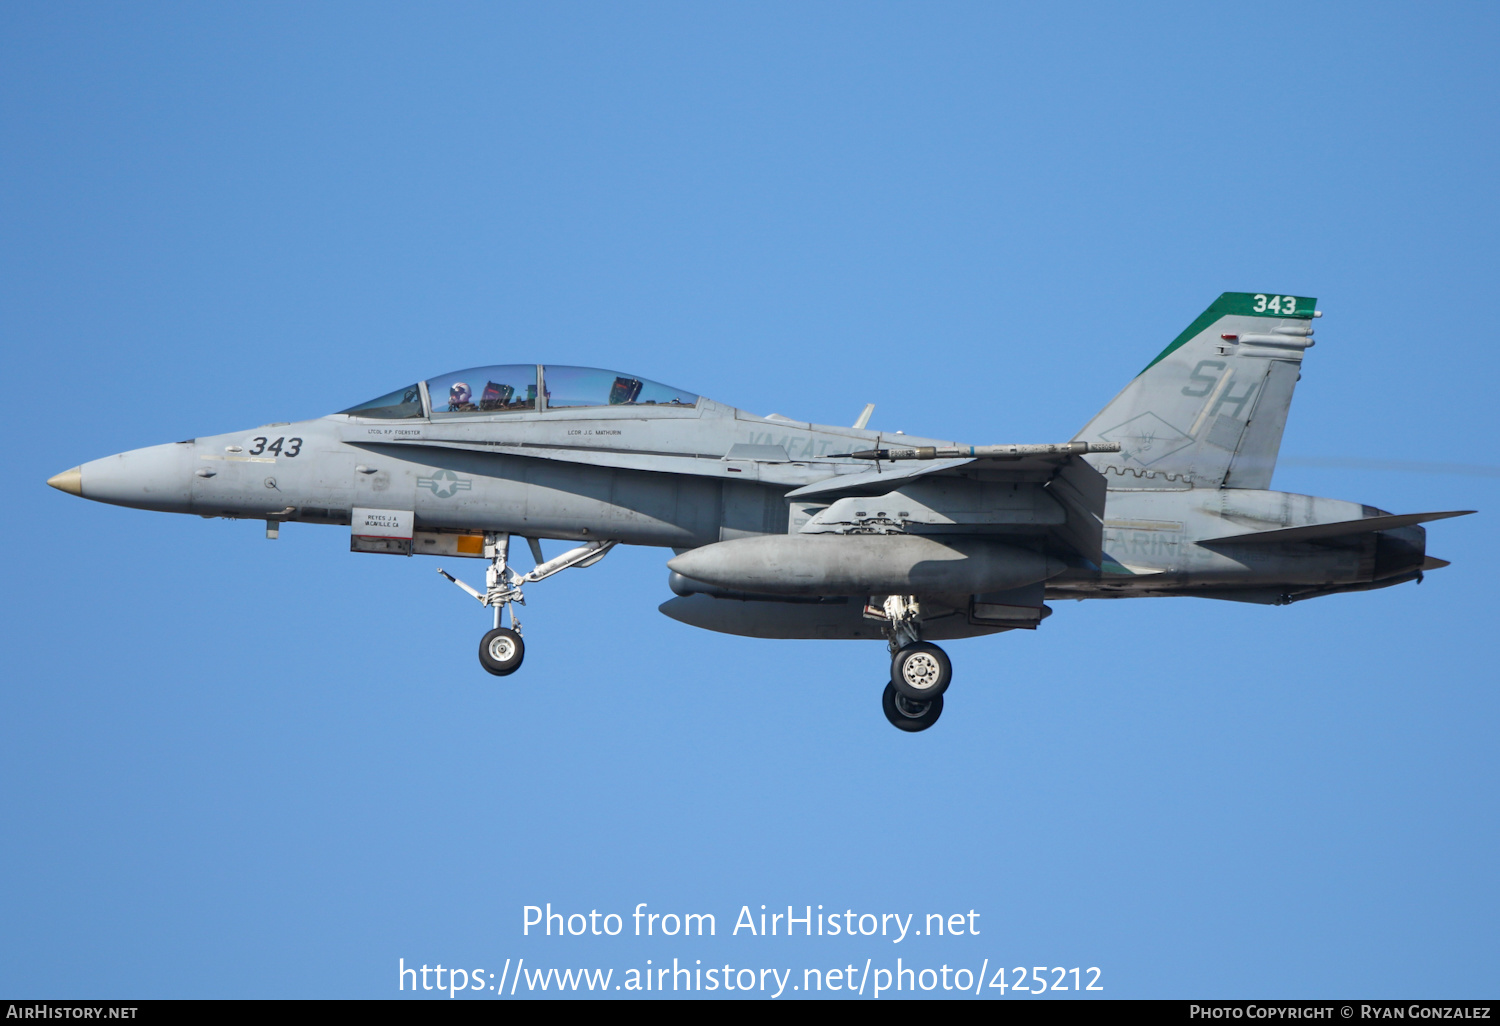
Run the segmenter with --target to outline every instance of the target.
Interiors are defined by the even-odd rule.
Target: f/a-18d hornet
[[[1046,599],[1186,596],[1271,604],[1411,582],[1447,562],[1426,556],[1424,523],[1462,512],[1391,513],[1358,503],[1268,490],[1290,404],[1313,333],[1314,298],[1225,292],[1067,443],[970,445],[867,430],[870,405],[851,429],[756,415],[625,372],[548,364],[475,367],[419,381],[332,415],[128,451],[61,472],[47,483],[86,499],[151,510],[265,520],[268,538],[286,521],[351,526],[351,551],[488,560],[484,590],[438,571],[493,612],[493,627],[480,640],[479,662],[489,673],[505,677],[521,667],[523,589],[565,569],[592,566],[618,544],[671,547],[670,599],[659,609],[681,623],[730,634],[777,639],[885,639],[892,658],[883,712],[902,731],[923,731],[938,719],[951,677],[950,659],[934,642],[1038,627],[1050,613]],[[511,537],[525,540],[536,565],[524,574],[511,566]],[[543,558],[543,538],[579,543],[559,556]]]

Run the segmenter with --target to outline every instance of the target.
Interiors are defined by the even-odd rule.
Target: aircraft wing
[[[864,469],[857,473],[839,474],[797,488],[787,494],[787,499],[824,501],[846,496],[879,494],[890,491],[911,479],[953,470],[978,461],[971,458],[961,458],[908,464],[892,469]]]
[[[1108,487],[1103,476],[1077,454],[1052,453],[1021,456],[947,458],[909,462],[892,469],[874,468],[863,473],[838,475],[797,488],[787,494],[787,500],[836,504],[830,511],[856,497],[873,497],[897,493],[929,505],[940,521],[986,533],[1005,533],[1010,525],[1020,534],[1041,527],[1055,542],[1097,567],[1102,563],[1102,524]],[[986,504],[991,497],[985,490],[997,487],[1040,492],[1039,499],[1028,513]],[[1047,500],[1055,500],[1057,515],[1049,520],[1042,511]]]

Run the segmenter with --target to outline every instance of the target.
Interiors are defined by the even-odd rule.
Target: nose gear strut
[[[515,613],[515,606],[525,604],[523,585],[535,583],[569,568],[591,566],[598,562],[618,543],[614,540],[591,541],[551,559],[542,562],[540,547],[534,539],[527,539],[538,564],[530,571],[522,575],[508,565],[509,533],[485,533],[484,538],[484,555],[491,561],[486,573],[486,590],[482,593],[440,568],[436,571],[494,612],[494,628],[484,636],[480,648],[480,662],[487,671],[496,675],[507,675],[518,669],[524,655],[521,625]],[[502,613],[508,613],[510,626],[502,627]]]

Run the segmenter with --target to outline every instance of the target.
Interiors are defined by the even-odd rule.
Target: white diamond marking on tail
[[[1121,459],[1133,460],[1143,466],[1149,466],[1167,456],[1191,444],[1193,440],[1191,436],[1173,427],[1154,413],[1146,412],[1100,434],[1101,439],[1121,443]]]

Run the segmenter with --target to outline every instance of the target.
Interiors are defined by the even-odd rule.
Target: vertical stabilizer
[[[1312,343],[1316,299],[1274,294],[1224,293],[1169,345],[1075,436],[1075,440],[1119,442],[1122,450],[1116,454],[1091,454],[1085,458],[1104,475],[1110,489],[1268,488],[1303,356]]]

